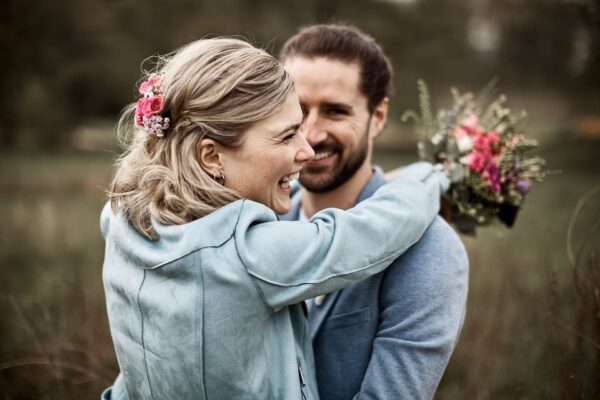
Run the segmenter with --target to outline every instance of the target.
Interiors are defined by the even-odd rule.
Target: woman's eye
[[[284,137],[282,140],[284,142],[288,142],[292,140],[296,135],[296,131],[285,136]]]

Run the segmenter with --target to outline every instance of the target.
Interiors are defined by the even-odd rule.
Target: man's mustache
[[[332,140],[328,140],[328,141],[317,144],[313,146],[311,146],[313,150],[315,153],[324,152],[340,152],[342,148],[342,146],[336,141]]]

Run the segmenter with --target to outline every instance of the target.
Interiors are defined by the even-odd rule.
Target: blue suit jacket
[[[322,304],[316,305],[314,301],[309,301],[309,330],[313,343],[319,396],[323,400],[346,399],[432,399],[458,338],[464,320],[468,283],[468,260],[464,247],[456,234],[443,219],[437,217],[420,241],[399,258],[386,270],[365,280],[327,295]],[[373,176],[358,198],[358,203],[369,197],[386,181],[380,169],[375,169]],[[293,195],[292,210],[283,219],[298,219],[300,207],[300,191]]]

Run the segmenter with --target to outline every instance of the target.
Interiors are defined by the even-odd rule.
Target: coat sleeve
[[[371,357],[358,394],[354,399],[432,399],[454,349],[464,320],[468,285],[468,261],[466,252],[458,237],[445,222],[438,220],[433,223],[421,240],[387,270],[382,280],[379,294],[380,304],[379,323],[373,344]]]
[[[440,193],[447,184],[447,179],[428,164],[421,164],[419,168],[409,170],[378,190],[372,197],[349,210],[327,209],[315,215],[309,222],[270,221],[266,218],[262,221],[251,209],[256,203],[247,202],[248,210],[241,213],[234,235],[237,252],[248,273],[252,277],[268,306],[276,311],[287,305],[336,290],[377,273],[389,265],[420,238],[438,211]]]

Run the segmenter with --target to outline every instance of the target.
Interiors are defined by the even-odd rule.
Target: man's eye
[[[331,108],[327,110],[327,114],[330,115],[346,115],[348,114],[346,110],[339,108]]]

